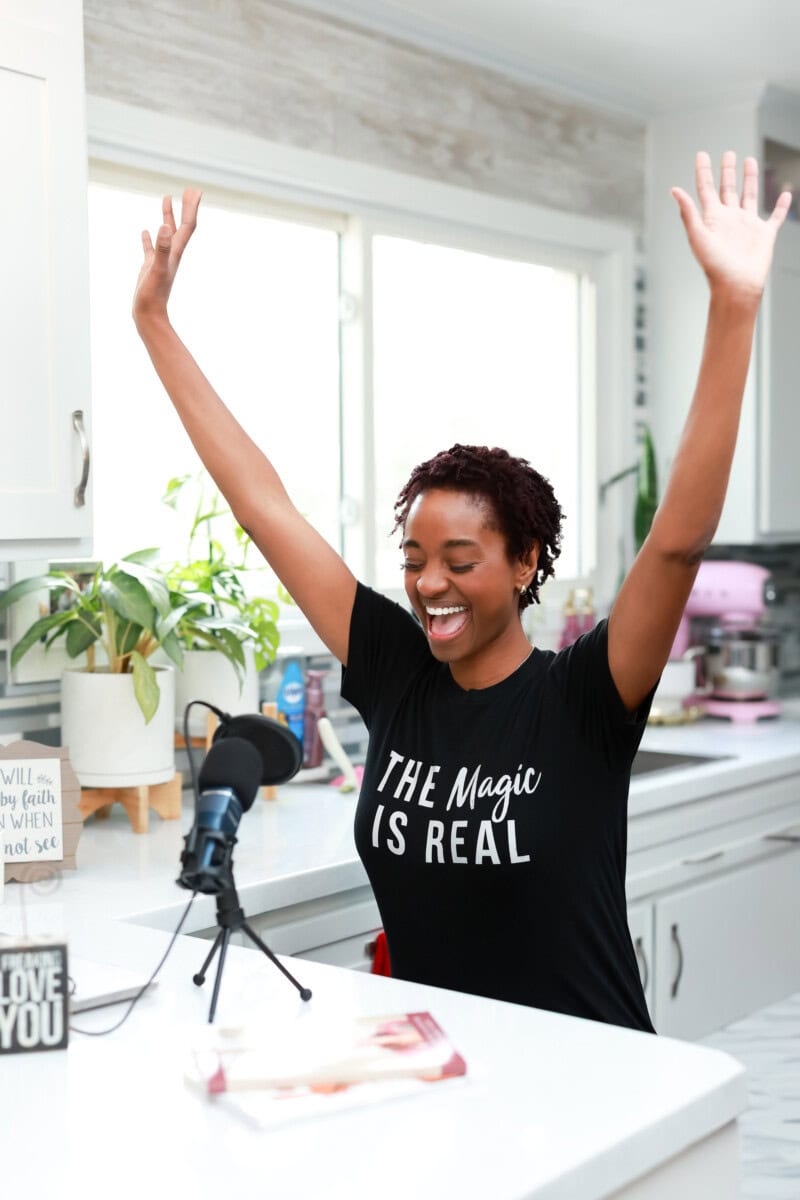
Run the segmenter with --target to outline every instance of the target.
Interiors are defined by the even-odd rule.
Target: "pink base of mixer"
[[[732,701],[712,698],[705,696],[691,697],[691,703],[700,705],[705,709],[706,715],[728,719],[737,723],[754,723],[760,719],[778,716],[781,712],[781,706],[779,702],[772,700]]]

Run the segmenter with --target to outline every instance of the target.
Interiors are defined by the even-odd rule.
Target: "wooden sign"
[[[39,943],[4,939],[0,946],[0,1054],[65,1048],[68,1041],[68,998],[67,946],[62,943]]]
[[[80,784],[68,760],[66,747],[52,747],[29,741],[21,740],[0,748],[0,834],[5,862],[5,881],[31,882],[45,878],[63,869],[75,869],[75,854],[83,823],[79,808]]]

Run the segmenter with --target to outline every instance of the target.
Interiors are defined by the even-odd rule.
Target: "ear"
[[[517,582],[517,587],[520,589],[527,587],[532,581],[536,573],[541,545],[540,540],[535,540],[532,548],[528,554],[520,556],[518,561]]]

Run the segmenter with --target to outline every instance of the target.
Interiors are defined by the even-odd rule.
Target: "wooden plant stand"
[[[118,802],[122,804],[129,818],[133,832],[145,834],[148,830],[150,808],[164,819],[178,819],[181,815],[182,776],[177,771],[173,779],[160,784],[109,788],[88,788],[82,789],[78,807],[84,818],[94,813],[101,819],[108,817],[113,803]]]

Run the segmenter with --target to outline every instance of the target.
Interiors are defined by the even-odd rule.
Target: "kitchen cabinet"
[[[636,904],[628,907],[628,924],[636,955],[647,1006],[652,1019],[654,1011],[654,954],[653,909],[652,904]]]
[[[708,286],[689,249],[671,188],[678,184],[694,195],[694,155],[700,148],[710,152],[717,179],[722,151],[736,149],[740,169],[745,155],[757,156],[770,194],[788,181],[800,186],[800,98],[769,87],[737,101],[658,116],[650,128],[652,172],[648,218],[648,317],[652,423],[663,489],[693,393],[701,357],[708,301]],[[800,538],[800,474],[796,469],[797,448],[800,443],[800,412],[795,398],[800,377],[800,345],[796,333],[800,320],[800,226],[796,204],[778,237],[772,271],[760,313],[751,366],[746,385],[738,441],[726,501],[715,540],[722,544],[768,543]]]
[[[695,1040],[797,989],[800,978],[800,939],[796,936],[800,914],[800,849],[794,849],[661,899],[655,906],[655,962],[657,1030],[661,1035]]]
[[[720,791],[717,795],[640,815],[630,822],[628,868],[629,922],[635,946],[647,931],[646,912],[651,913],[650,990],[646,1000],[658,1034],[687,1039],[698,1039],[800,988],[800,943],[796,936],[800,912],[800,775],[791,774],[761,783]],[[642,963],[643,940],[636,950]]]
[[[0,290],[0,393],[3,397],[3,435],[0,439],[0,559],[86,558],[91,552],[91,486],[88,478],[90,434],[90,386],[86,140],[83,58],[82,6],[78,0],[4,0],[0,17],[0,149],[7,183],[0,192],[0,226],[3,230],[2,283]]]
[[[375,939],[381,927],[381,921],[371,888],[364,886],[337,893],[331,896],[307,901],[247,917],[253,931],[265,941],[273,952],[366,972],[371,970]],[[248,947],[253,944],[240,932],[232,937],[233,943]],[[198,936],[213,940],[217,932],[217,927],[201,931]]]

